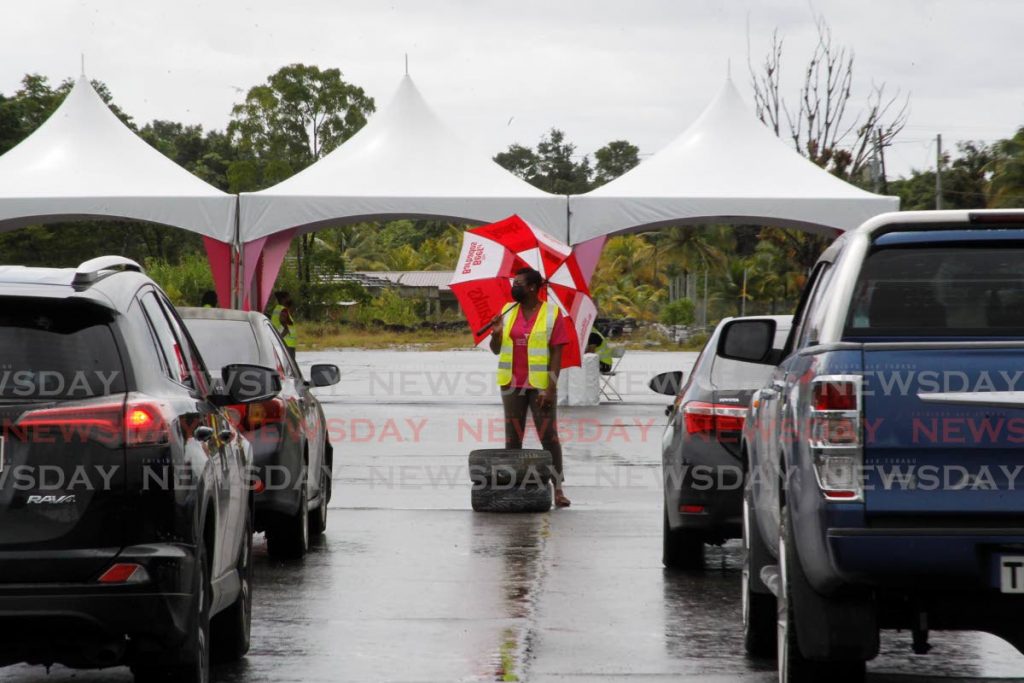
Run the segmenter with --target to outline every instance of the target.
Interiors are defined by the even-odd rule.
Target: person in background
[[[599,369],[602,374],[610,373],[613,359],[612,350],[605,336],[594,326],[589,336],[586,349],[586,353],[598,353]]]
[[[568,507],[571,503],[563,491],[563,456],[557,431],[556,390],[563,348],[569,341],[564,319],[556,304],[539,300],[538,294],[544,278],[533,268],[523,268],[516,273],[511,292],[514,302],[505,305],[501,314],[493,318],[490,348],[499,358],[497,378],[501,390],[505,420],[505,448],[521,450],[527,411],[531,414],[543,448],[552,454],[555,482],[555,506]]]
[[[287,349],[294,361],[296,357],[297,336],[295,329],[295,322],[291,313],[292,301],[290,294],[284,290],[280,290],[274,293],[276,303],[271,313],[271,320],[273,327],[277,330],[285,344]]]
[[[201,301],[201,306],[204,308],[213,308],[217,307],[218,301],[216,293],[211,290],[207,290],[202,294]]]

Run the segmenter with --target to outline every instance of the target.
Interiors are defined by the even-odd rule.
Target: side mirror
[[[684,373],[681,371],[673,371],[660,374],[651,379],[648,385],[650,389],[658,393],[673,396],[677,396],[683,384]]]
[[[772,354],[777,322],[773,320],[750,320],[738,319],[729,322],[724,326],[720,334],[716,353],[719,357],[746,362],[772,365],[776,363],[776,354]]]
[[[340,370],[336,365],[330,364],[314,364],[310,370],[310,384],[315,387],[321,387],[335,385],[340,381]]]
[[[247,364],[232,364],[224,367],[221,372],[222,376],[222,383],[211,396],[211,400],[218,405],[251,403],[269,400],[278,394],[282,388],[280,378],[276,371],[262,366]]]

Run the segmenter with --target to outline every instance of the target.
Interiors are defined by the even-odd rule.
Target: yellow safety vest
[[[548,302],[542,302],[534,320],[533,326],[527,338],[528,380],[530,387],[538,389],[547,389],[549,384],[549,343],[553,330],[558,311],[558,307]],[[511,337],[511,331],[519,313],[518,306],[508,317],[503,327],[501,348],[499,358],[497,380],[498,386],[506,386],[512,382],[513,344]],[[503,308],[503,314],[516,304],[510,303]]]
[[[613,359],[612,350],[605,336],[595,329],[594,333],[598,335],[601,339],[601,343],[596,347],[595,351],[599,357],[599,363],[610,365],[613,363]]]
[[[287,334],[283,334],[283,325],[281,321],[281,314],[286,308],[278,303],[273,309],[271,315],[271,322],[274,327],[281,335],[286,346],[292,348],[296,347],[297,340],[294,328],[294,321]]]

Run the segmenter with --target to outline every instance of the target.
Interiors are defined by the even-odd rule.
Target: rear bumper
[[[724,489],[696,490],[691,487],[683,487],[682,490],[670,490],[666,492],[666,501],[669,512],[669,523],[671,528],[692,530],[704,533],[709,541],[715,543],[742,536],[742,506],[743,494],[742,489]],[[703,507],[703,511],[698,513],[683,513],[680,509],[682,505]]]
[[[965,530],[961,529],[886,529],[829,529],[827,535],[831,563],[837,574],[846,582],[885,585],[906,585],[920,587],[933,584],[937,587],[958,588],[998,589],[998,573],[995,568],[1001,554],[1024,554],[1024,529]],[[953,579],[958,582],[955,586],[950,584]]]
[[[254,475],[264,483],[266,489],[255,496],[255,526],[257,531],[263,531],[273,519],[282,515],[290,516],[297,513],[300,499],[303,462],[301,444],[291,436],[275,426],[246,432],[246,438],[252,443]]]
[[[151,580],[142,584],[101,585],[94,583],[0,584],[0,665],[22,662],[39,663],[59,662],[73,667],[100,667],[118,665],[126,658],[160,652],[183,642],[191,630],[192,585],[195,559],[192,547],[183,545],[154,545],[126,547],[113,562],[135,562],[145,568]]]

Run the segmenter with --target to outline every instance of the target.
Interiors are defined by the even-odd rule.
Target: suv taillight
[[[48,439],[60,434],[65,441],[82,440],[94,440],[113,447],[125,445],[130,447],[161,444],[169,442],[169,430],[164,408],[156,401],[138,394],[123,394],[29,411],[21,415],[14,425],[16,429],[30,431],[36,434],[45,433]]]
[[[733,405],[718,404],[695,401],[691,401],[683,405],[683,413],[687,434],[742,431],[747,408]]]
[[[823,375],[813,379],[811,388],[812,396],[809,424],[809,444],[818,484],[826,500],[841,502],[863,501],[863,487],[862,476],[863,462],[862,377],[858,375]]]
[[[240,404],[228,406],[227,411],[231,420],[236,427],[244,431],[251,431],[269,424],[277,424],[283,422],[285,413],[285,404],[283,400],[276,397],[267,401],[248,404]]]

